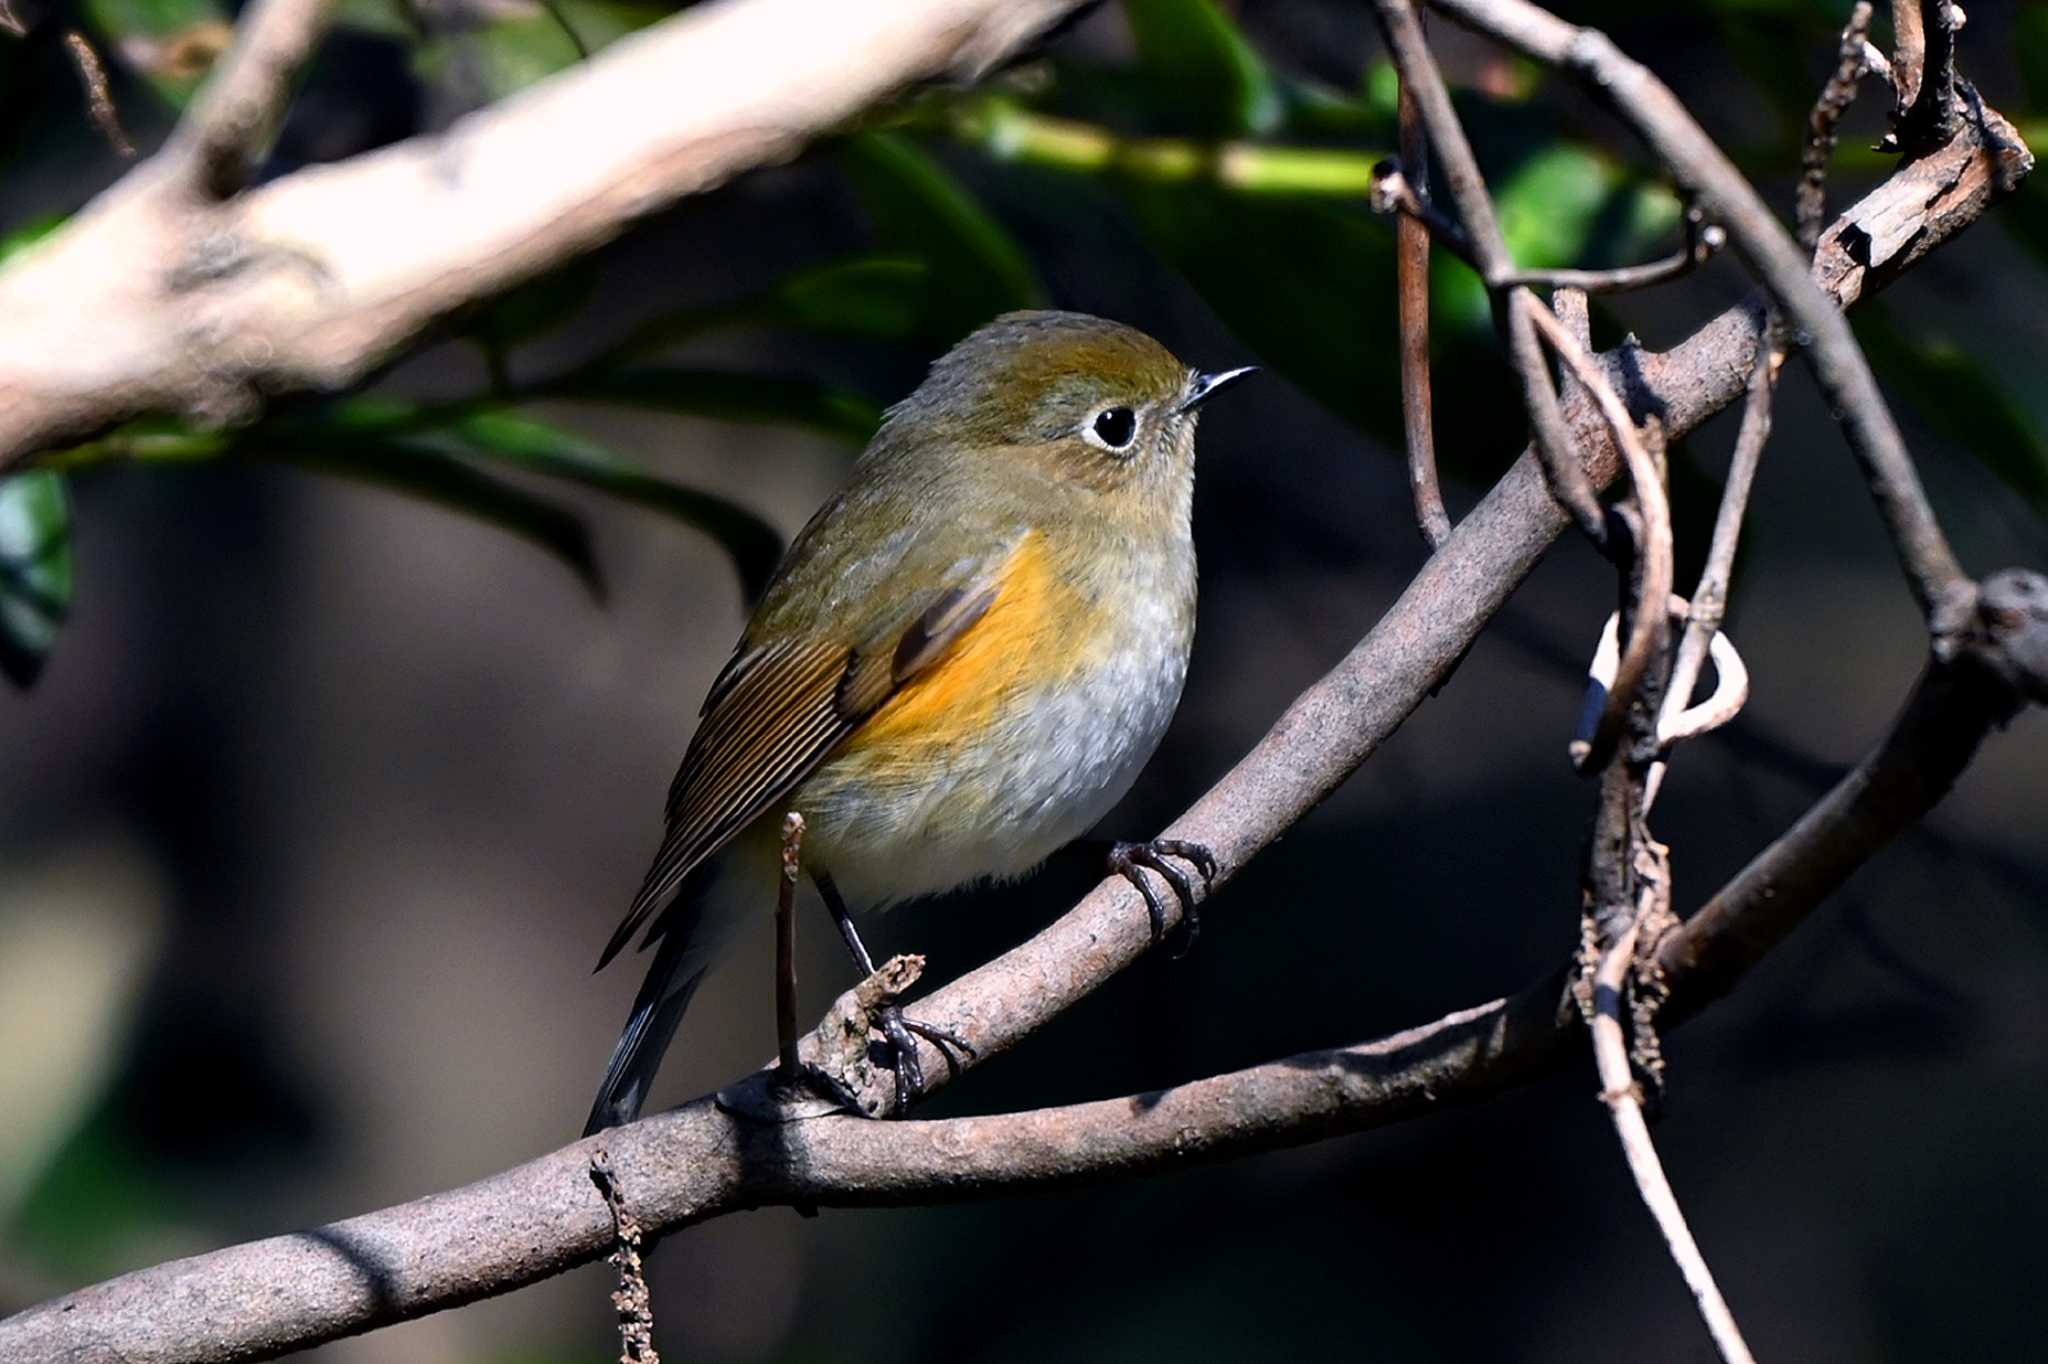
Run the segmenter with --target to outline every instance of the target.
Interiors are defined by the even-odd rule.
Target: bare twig
[[[1955,37],[1961,11],[1948,0],[1895,0],[1893,8],[1898,41],[1893,64],[1898,102],[1895,106],[1894,137],[1896,149],[1910,155],[1947,144],[1956,134],[1960,121],[1956,98]]]
[[[579,60],[586,60],[591,56],[591,51],[560,5],[559,0],[539,0],[542,6],[556,26],[566,37]]]
[[[617,1317],[620,1342],[620,1364],[661,1364],[654,1342],[651,1291],[645,1277],[641,1251],[642,1231],[625,1200],[607,1150],[601,1146],[589,1153],[589,1176],[605,1200],[612,1220],[614,1247],[610,1259],[618,1273],[618,1286],[611,1296]]]
[[[1404,88],[1411,90],[1416,110],[1441,170],[1446,190],[1460,222],[1470,257],[1500,306],[1503,281],[1515,270],[1477,163],[1450,101],[1448,90],[1424,39],[1419,17],[1408,0],[1379,0],[1377,7],[1381,28]],[[1582,532],[1597,545],[1606,543],[1605,517],[1588,476],[1580,464],[1538,344],[1515,291],[1508,292],[1503,315],[1511,362],[1520,378],[1544,468],[1555,496],[1571,513]]]
[[[1753,1359],[1692,1235],[1664,1172],[1644,1116],[1640,1095],[1631,1073],[1622,1004],[1628,974],[1634,962],[1639,927],[1633,923],[1603,956],[1595,981],[1595,1013],[1591,1028],[1603,1100],[1608,1106],[1626,1158],[1645,1205],[1649,1208],[1693,1295],[1721,1357],[1730,1364],[1753,1364]]]
[[[1653,286],[1684,275],[1706,261],[1726,243],[1725,233],[1719,227],[1704,222],[1694,210],[1685,214],[1686,241],[1674,254],[1648,263],[1600,269],[1510,267],[1498,273],[1498,289],[1519,286],[1540,289],[1574,288],[1593,293],[1618,293]],[[1410,181],[1404,170],[1405,157],[1400,161],[1382,161],[1375,166],[1368,202],[1376,213],[1399,213],[1403,222],[1412,220],[1486,279],[1471,241],[1458,225],[1438,212]]]
[[[104,66],[89,40],[79,30],[71,29],[64,32],[63,41],[81,80],[91,118],[114,151],[123,158],[133,158],[137,151],[123,129],[110,91]]]
[[[1678,717],[1689,708],[1694,687],[1722,624],[1735,556],[1751,490],[1771,428],[1772,395],[1783,356],[1774,327],[1767,327],[1765,343],[1758,350],[1747,386],[1745,404],[1706,562],[1691,598],[1687,624],[1672,669],[1659,726],[1660,745],[1668,746],[1678,727]],[[1664,766],[1660,761],[1648,774],[1644,799],[1646,808],[1654,802],[1662,781]]]
[[[781,859],[778,879],[776,917],[776,999],[779,1066],[782,1080],[793,1083],[801,1072],[798,1058],[795,896],[800,874],[801,846],[806,823],[800,813],[792,811],[786,815],[781,828]]]
[[[1886,524],[1910,588],[1926,619],[1938,653],[1944,652],[1970,616],[1971,582],[1962,571],[1932,511],[1898,427],[1848,326],[1811,281],[1805,257],[1746,180],[1654,73],[1620,52],[1603,34],[1568,23],[1523,0],[1430,0],[1435,9],[1534,58],[1577,74],[1633,128],[1713,221],[1720,223],[1791,326],[1807,340],[1806,354],[1824,395],[1837,411]]]
[[[1892,0],[1893,53],[1891,65],[1895,99],[1894,122],[1902,120],[1915,102],[1925,69],[1926,41],[1923,13],[1924,0]]]
[[[1825,224],[1825,186],[1840,119],[1856,96],[1858,81],[1866,69],[1865,53],[1872,14],[1870,0],[1858,0],[1841,34],[1837,67],[1823,87],[1809,116],[1807,136],[1802,151],[1802,172],[1796,199],[1797,239],[1810,255]]]
[[[1420,533],[1433,551],[1448,538],[1451,526],[1439,485],[1433,430],[1430,361],[1430,229],[1411,213],[1397,219],[1395,243],[1398,341],[1403,414],[1410,484]],[[1428,182],[1427,141],[1412,92],[1404,81],[1399,88],[1397,113],[1404,184],[1414,195],[1426,197]]]
[[[1634,419],[1604,373],[1555,315],[1531,299],[1530,320],[1580,384],[1593,396],[1630,473],[1632,490],[1641,514],[1641,533],[1632,547],[1641,565],[1639,608],[1631,612],[1629,639],[1619,658],[1613,684],[1590,740],[1570,746],[1574,763],[1580,772],[1597,772],[1606,765],[1622,732],[1623,721],[1653,658],[1660,652],[1669,616],[1665,607],[1673,586],[1672,531],[1662,472],[1636,428]]]
[[[235,40],[198,96],[165,153],[173,165],[180,166],[194,189],[204,196],[223,198],[241,189],[266,152],[285,113],[295,76],[318,44],[333,0],[259,0],[237,26]]]

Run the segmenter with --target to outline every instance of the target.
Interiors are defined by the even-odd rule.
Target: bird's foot
[[[1112,845],[1108,861],[1109,871],[1130,881],[1143,896],[1150,920],[1153,940],[1156,945],[1166,937],[1165,904],[1143,870],[1155,871],[1172,889],[1181,905],[1183,938],[1175,959],[1185,955],[1199,936],[1199,918],[1193,884],[1186,872],[1170,859],[1178,859],[1191,865],[1202,875],[1205,893],[1212,887],[1218,863],[1208,848],[1202,844],[1176,839],[1157,839],[1143,843],[1118,842]]]
[[[924,1074],[914,1035],[923,1037],[934,1045],[946,1062],[950,1073],[958,1074],[956,1055],[971,1057],[977,1054],[971,1043],[952,1030],[906,1017],[898,1006],[891,1004],[876,1011],[875,1021],[883,1034],[895,1078],[896,1101],[895,1112],[901,1114],[925,1089]]]

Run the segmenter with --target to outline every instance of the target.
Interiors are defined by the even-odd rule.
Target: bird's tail
[[[613,1051],[584,1130],[584,1136],[637,1120],[648,1095],[652,1080],[686,1010],[711,963],[712,950],[719,935],[707,921],[708,887],[693,885],[691,899],[673,904],[665,914],[658,949]]]

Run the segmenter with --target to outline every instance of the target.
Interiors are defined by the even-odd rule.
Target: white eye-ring
[[[1127,452],[1135,438],[1138,418],[1130,406],[1119,405],[1106,408],[1094,415],[1083,427],[1082,433],[1085,440],[1109,452],[1119,454]]]

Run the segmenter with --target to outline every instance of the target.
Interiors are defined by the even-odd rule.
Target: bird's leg
[[[953,1051],[972,1056],[974,1047],[955,1032],[906,1017],[898,1006],[890,1004],[877,1011],[876,1019],[894,1056],[897,1113],[903,1112],[924,1087],[922,1068],[912,1033],[932,1042],[953,1070],[958,1071]],[[861,938],[845,900],[829,875],[813,868],[812,876],[862,976],[872,976],[876,970],[872,957]]]
[[[1109,871],[1130,881],[1144,897],[1155,945],[1165,938],[1165,907],[1158,893],[1144,873],[1144,869],[1152,870],[1167,882],[1182,906],[1183,941],[1175,959],[1185,955],[1199,936],[1199,919],[1193,885],[1185,872],[1168,858],[1176,858],[1191,864],[1203,877],[1205,892],[1213,886],[1218,861],[1205,845],[1184,840],[1163,838],[1141,843],[1115,842],[1111,846],[1108,858]]]

